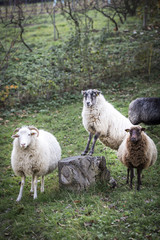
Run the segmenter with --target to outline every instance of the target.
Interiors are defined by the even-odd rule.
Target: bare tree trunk
[[[3,70],[7,69],[8,65],[8,60],[9,60],[12,49],[14,47],[16,40],[15,38],[14,41],[13,39],[8,50],[6,50],[5,49],[0,41],[0,45],[3,49],[3,51],[5,51],[5,55],[3,59],[3,60],[0,61],[0,72],[3,68]]]
[[[56,6],[57,2],[54,0],[53,1],[52,7],[46,3],[45,2],[45,6],[44,4],[46,10],[50,17],[53,25],[53,38],[55,42],[59,37],[59,32],[56,25]]]
[[[54,42],[57,38],[57,32],[56,27],[55,14],[55,7],[53,5],[53,20],[54,34]]]
[[[107,168],[106,165],[106,161],[104,157],[95,157],[87,155],[85,156],[76,156],[63,159],[58,163],[59,175],[59,180],[60,186],[73,191],[79,191],[87,189],[89,186],[94,184],[98,180],[105,182],[110,183],[112,187],[116,187],[116,183],[114,179],[110,177],[110,172]]]
[[[144,7],[143,20],[143,29],[147,29],[147,21],[148,13],[148,9],[147,0],[145,0]]]

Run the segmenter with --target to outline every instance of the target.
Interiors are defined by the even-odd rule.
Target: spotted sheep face
[[[82,92],[84,99],[85,106],[89,108],[95,105],[96,103],[97,96],[102,92],[95,89],[88,89],[90,90],[82,91]]]
[[[35,130],[31,130],[27,127],[22,127],[24,128],[19,129],[17,133],[14,135],[12,135],[12,138],[18,138],[19,145],[22,149],[26,149],[31,143],[33,134],[34,135],[38,133]]]
[[[136,127],[131,127],[130,129],[126,129],[125,131],[130,133],[130,141],[134,143],[136,143],[141,140],[141,135],[142,131],[143,131],[146,129],[139,126],[134,126]]]

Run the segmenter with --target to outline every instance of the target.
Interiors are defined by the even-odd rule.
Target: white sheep
[[[132,125],[128,118],[124,116],[118,111],[108,102],[105,99],[101,92],[95,89],[88,89],[90,90],[82,91],[83,97],[84,95],[83,102],[83,107],[82,114],[83,124],[85,128],[89,133],[89,137],[88,142],[86,148],[82,154],[83,155],[87,154],[89,150],[89,146],[92,138],[94,134],[94,138],[93,143],[89,154],[91,155],[93,154],[96,141],[99,138],[102,143],[107,146],[113,149],[117,150],[119,146],[122,142],[126,134],[124,130],[131,127]]]
[[[41,182],[41,192],[44,192],[44,176],[50,173],[58,166],[58,162],[61,158],[61,149],[59,144],[55,137],[50,133],[46,131],[42,130],[38,130],[38,129],[32,126],[25,126],[17,129],[13,133],[18,132],[11,137],[14,138],[13,144],[13,148],[11,156],[11,164],[14,172],[17,176],[21,176],[21,184],[19,193],[17,201],[20,201],[22,197],[22,194],[26,176],[32,176],[31,188],[31,192],[34,192],[34,199],[38,198],[37,197],[37,179],[40,175],[42,177]]]
[[[137,182],[138,182],[137,186],[137,190],[140,190],[141,180],[141,174],[142,170],[147,168],[151,166],[156,162],[157,158],[157,150],[155,145],[152,139],[146,134],[144,132],[145,129],[139,126],[135,126],[125,130],[128,133],[124,139],[118,150],[117,154],[118,158],[128,169],[127,180],[127,184],[129,181],[129,172],[130,174],[130,187],[132,188],[133,173],[133,169],[137,167]]]

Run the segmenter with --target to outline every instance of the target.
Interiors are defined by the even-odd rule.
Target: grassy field
[[[159,63],[159,30],[154,29],[146,32],[141,30],[140,20],[136,18],[131,18],[121,27],[119,32],[113,32],[113,24],[108,25],[110,29],[106,30],[107,22],[101,15],[90,12],[94,20],[94,32],[87,35],[89,41],[86,46],[84,37],[77,48],[75,44],[76,40],[72,34],[73,26],[64,19],[60,14],[56,16],[60,37],[57,41],[53,42],[53,27],[51,20],[47,14],[38,15],[26,21],[24,38],[33,51],[30,53],[25,46],[18,42],[13,50],[6,70],[1,72],[0,81],[2,88],[0,92],[0,100],[3,106],[0,110],[0,220],[0,240],[72,240],[156,240],[160,239],[160,183],[159,179],[160,167],[160,126],[145,126],[148,134],[154,141],[158,150],[158,159],[154,166],[143,172],[142,187],[140,191],[136,191],[136,179],[134,179],[134,186],[132,191],[126,183],[126,169],[117,159],[116,152],[104,146],[98,141],[95,148],[95,156],[105,156],[107,167],[118,184],[113,190],[107,182],[103,184],[99,182],[84,192],[76,193],[65,191],[59,188],[58,177],[58,170],[45,177],[45,193],[40,193],[40,180],[38,187],[38,199],[33,201],[33,196],[30,192],[30,185],[31,179],[27,178],[24,190],[22,201],[17,204],[16,200],[19,190],[20,178],[15,176],[11,167],[10,160],[12,148],[12,134],[15,128],[25,125],[33,125],[51,132],[57,137],[62,149],[62,158],[81,154],[86,145],[88,134],[83,127],[81,115],[82,107],[82,99],[81,90],[89,86],[100,89],[108,101],[114,105],[121,113],[127,116],[129,102],[138,97],[160,96]],[[15,32],[13,28],[6,28],[0,23],[0,40],[7,49]],[[4,54],[2,50],[1,61]],[[138,31],[133,34],[134,30]]]
[[[124,239],[159,239],[160,231],[160,184],[159,180],[160,164],[160,156],[154,166],[143,172],[143,184],[140,191],[132,190],[125,184],[126,180],[126,169],[117,159],[116,152],[97,142],[95,151],[95,155],[103,155],[106,159],[107,165],[118,184],[115,189],[111,189],[108,183],[104,184],[98,183],[86,191],[78,194],[66,191],[59,188],[58,179],[58,171],[56,170],[45,178],[45,193],[40,193],[40,182],[38,190],[38,199],[34,201],[30,189],[30,183],[31,179],[27,179],[22,200],[19,204],[15,201],[19,191],[19,186],[20,178],[15,176],[11,168],[10,162],[10,158],[12,147],[12,141],[11,136],[15,128],[24,125],[28,125],[32,124],[39,128],[43,128],[53,133],[57,138],[62,148],[62,158],[81,154],[84,149],[88,136],[82,125],[81,113],[82,109],[82,100],[60,106],[57,108],[51,103],[45,103],[41,106],[27,107],[21,110],[13,112],[5,112],[5,116],[1,120],[1,132],[0,145],[1,151],[0,172],[1,176],[0,181],[1,188],[0,189],[1,200],[0,209],[1,213],[0,218],[1,223],[0,227],[1,239],[42,239],[46,240],[57,239],[115,239],[119,240]],[[158,95],[160,88],[157,82],[148,83],[144,82],[140,85],[138,81],[133,85],[122,88],[116,91],[113,87],[103,91],[106,98],[120,111],[127,116],[128,106],[130,100],[138,96],[147,96],[147,90],[151,89],[153,95]],[[148,127],[147,132],[155,142],[160,153],[160,126]]]

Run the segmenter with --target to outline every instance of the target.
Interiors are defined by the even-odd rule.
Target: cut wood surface
[[[85,155],[87,156],[75,156],[63,159],[58,163],[59,177],[59,179],[60,187],[64,187],[69,190],[78,191],[86,189],[92,184],[94,184],[97,180],[110,182],[111,185],[112,183],[112,187],[116,184],[113,178],[111,178],[110,173],[106,166],[106,161],[104,157],[102,156],[98,156],[92,157],[94,156]]]

